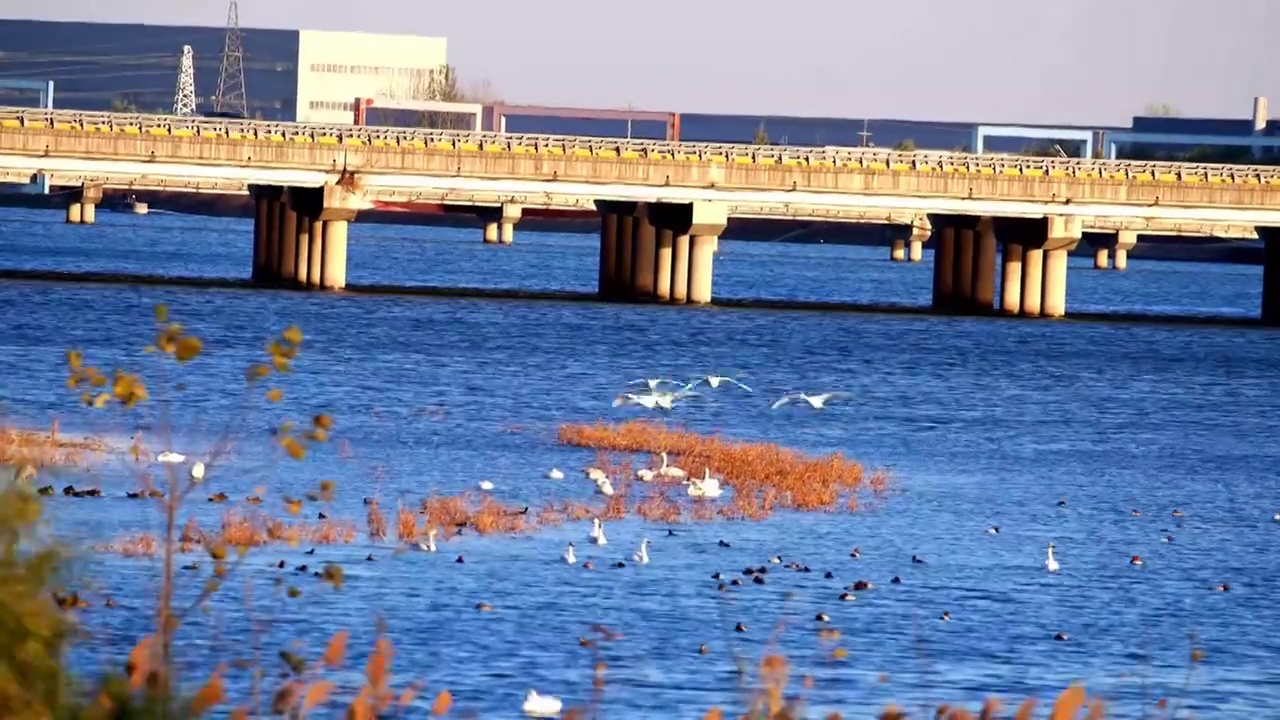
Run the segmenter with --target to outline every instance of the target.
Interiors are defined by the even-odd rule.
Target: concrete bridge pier
[[[932,308],[939,311],[949,311],[954,305],[954,275],[956,231],[952,226],[934,224],[933,233],[935,237],[934,266],[932,293]]]
[[[671,235],[671,286],[669,303],[709,304],[713,297],[714,256],[718,247],[719,237],[726,227],[728,217],[727,206],[722,203],[706,201],[696,201],[691,203],[653,203],[648,206],[647,219],[657,230],[659,236]],[[655,253],[655,272],[658,265]]]
[[[287,197],[287,208],[281,212],[289,217],[282,223],[282,240],[278,245],[289,252],[290,258],[280,260],[280,267],[289,271],[279,279],[292,284],[299,284],[311,289],[343,290],[347,283],[347,258],[349,225],[360,211],[373,205],[361,192],[337,185],[327,185],[319,188],[290,188]]]
[[[670,230],[673,235],[673,244],[671,274],[671,288],[670,303],[675,304],[684,304],[688,302],[688,285],[691,237],[687,234],[677,234],[675,230]]]
[[[1136,246],[1138,233],[1136,230],[1120,230],[1115,232],[1091,232],[1084,233],[1084,238],[1090,247],[1094,248],[1094,269],[1105,270],[1110,266],[1117,270],[1125,270],[1127,266],[1127,259],[1129,250]],[[1114,264],[1109,266],[1113,254]]]
[[[1263,281],[1261,309],[1261,320],[1264,325],[1273,326],[1280,326],[1280,227],[1257,227],[1256,231],[1264,246]]]
[[[268,283],[276,280],[276,271],[279,261],[279,247],[280,237],[279,228],[281,208],[284,197],[284,187],[254,185],[249,187],[249,191],[255,202],[255,211],[253,233],[253,251],[251,279],[255,282]]]
[[[1022,296],[1024,250],[1022,245],[1011,242],[1004,242],[1002,252],[1002,269],[1001,312],[1006,315],[1016,316],[1020,315]]]
[[[989,313],[994,300],[995,236],[988,220],[970,216],[939,216],[930,217],[930,223],[939,239],[935,253],[933,308],[944,312]]]
[[[923,247],[932,233],[932,226],[927,215],[920,215],[913,219],[912,226],[912,233],[908,240],[908,262],[915,263],[921,262],[923,258]]]
[[[630,299],[632,283],[632,260],[634,221],[638,206],[636,202],[597,201],[596,205],[601,219],[600,246],[597,293],[602,300],[623,301]]]
[[[640,205],[634,218],[632,271],[630,282],[632,299],[650,302],[655,299],[656,283],[657,243],[657,230],[650,220],[648,206]]]
[[[905,262],[907,258],[906,251],[907,240],[904,238],[894,238],[891,245],[890,260],[896,262]]]
[[[657,228],[656,234],[655,283],[654,296],[657,301],[666,303],[672,301],[673,271],[673,259],[675,248],[675,239],[674,232],[669,229]]]
[[[601,299],[613,299],[617,294],[618,280],[615,273],[615,269],[618,263],[617,257],[618,251],[618,227],[619,217],[616,213],[601,211],[600,215],[601,223],[597,294]]]
[[[1022,247],[1021,270],[1021,299],[1017,314],[1026,317],[1063,317],[1066,312],[1066,300],[1068,255],[1078,244],[1082,236],[1082,223],[1079,217],[1051,216],[1044,218],[995,218],[994,225],[996,230],[1008,243]],[[1005,265],[1004,294],[1002,301],[1002,311],[1009,313],[1011,309],[1010,292],[1010,264],[1017,251],[1007,252]]]
[[[68,193],[65,223],[70,224],[82,224],[91,225],[96,223],[96,206],[101,202],[103,195],[103,188],[99,186],[84,185],[78,190]]]
[[[483,241],[487,244],[512,244],[514,240],[514,228],[522,216],[522,206],[512,203],[505,203],[496,207],[478,207],[476,214],[484,222]]]

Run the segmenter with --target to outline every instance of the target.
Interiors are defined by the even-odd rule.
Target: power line
[[[234,113],[241,117],[248,117],[244,70],[242,40],[239,27],[237,0],[229,0],[227,25],[219,79],[213,107],[216,113]]]

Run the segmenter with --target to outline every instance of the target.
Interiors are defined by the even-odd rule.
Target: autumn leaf
[[[202,342],[199,338],[192,336],[184,336],[177,340],[174,351],[174,356],[177,361],[183,363],[191,361],[198,357],[202,350]]]
[[[325,650],[321,658],[321,662],[325,665],[331,668],[337,668],[342,664],[345,654],[349,635],[348,631],[341,630],[334,633],[327,645]]]
[[[1033,698],[1028,698],[1018,708],[1014,716],[1015,720],[1033,720],[1033,715],[1036,705],[1036,700]]]
[[[302,460],[305,456],[306,450],[296,438],[290,436],[282,439],[280,443],[290,457],[296,460]]]
[[[81,369],[83,365],[83,354],[79,351],[75,350],[71,350],[66,352],[66,361],[68,366],[73,372]]]
[[[334,686],[332,682],[324,680],[318,680],[308,685],[302,701],[301,712],[305,714],[326,702],[332,693]]]
[[[141,688],[147,676],[152,672],[156,645],[155,636],[147,635],[138,641],[129,654],[126,666],[126,672],[128,676],[130,689],[137,690]]]
[[[436,697],[431,708],[431,714],[436,717],[442,717],[448,713],[452,705],[452,696],[449,690],[443,689]]]
[[[155,321],[162,324],[168,322],[169,316],[169,311],[166,304],[161,303],[154,306],[153,311]]]
[[[722,720],[723,715],[721,710],[717,707],[713,706],[703,715],[703,720]]]
[[[266,392],[265,396],[268,401],[273,403],[282,401],[282,391],[278,388],[272,388]]]
[[[201,715],[221,703],[225,698],[225,690],[221,675],[225,668],[219,667],[202,687],[196,692],[191,701],[191,711],[197,716]]]
[[[1077,717],[1080,708],[1084,705],[1086,698],[1084,689],[1078,685],[1072,685],[1060,693],[1056,700],[1050,716],[1050,720],[1072,720]]]
[[[333,426],[333,421],[332,417],[326,414],[316,414],[312,420],[313,426],[322,430],[331,430]]]
[[[286,342],[292,345],[300,345],[303,341],[303,334],[300,328],[296,325],[291,325],[282,332],[281,338]]]

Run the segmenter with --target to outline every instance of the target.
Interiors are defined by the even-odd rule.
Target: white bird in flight
[[[713,389],[718,389],[722,383],[729,383],[737,386],[747,392],[753,392],[750,388],[733,377],[713,374],[714,375],[705,375],[695,378],[686,386],[686,390],[691,389],[701,383],[706,383]]]
[[[644,384],[650,392],[656,392],[659,386],[666,384],[679,386],[681,384],[672,379],[660,378],[655,378],[651,379],[637,379],[626,383],[626,386],[639,385]]]
[[[647,394],[627,393],[621,394],[614,399],[612,406],[616,407],[629,404],[639,405],[647,409],[653,409],[672,410],[676,400],[698,394],[694,393],[681,391],[682,392],[652,392]]]
[[[831,392],[815,395],[800,392],[796,393],[788,393],[784,395],[771,406],[771,409],[776,409],[795,402],[804,402],[814,409],[822,409],[829,403],[835,400],[840,400],[849,397],[850,393],[840,392]]]

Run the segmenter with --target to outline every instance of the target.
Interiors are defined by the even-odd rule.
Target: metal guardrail
[[[750,165],[849,168],[875,171],[964,173],[1061,178],[1086,178],[1141,182],[1226,183],[1280,185],[1280,167],[1032,157],[925,151],[904,152],[875,148],[838,149],[767,145],[678,142],[614,138],[512,134],[406,128],[272,122],[232,119],[0,107],[0,134],[11,129],[34,128],[78,132],[101,132],[139,135],[378,147],[455,152],[488,152],[640,160],[667,160]]]

